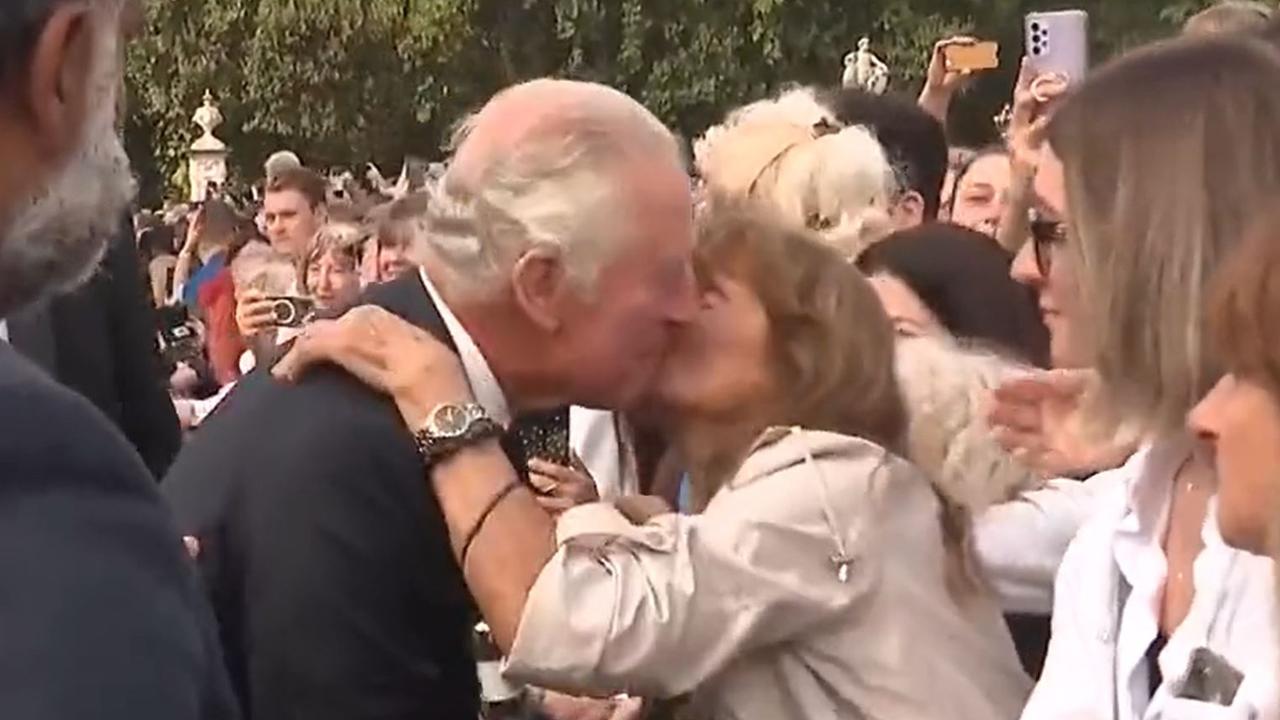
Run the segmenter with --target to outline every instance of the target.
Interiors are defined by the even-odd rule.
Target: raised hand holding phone
[[[1025,18],[1026,53],[1033,75],[1057,74],[1063,76],[1069,86],[1083,81],[1089,66],[1088,34],[1089,16],[1084,10],[1066,10],[1062,11],[1029,13]]]

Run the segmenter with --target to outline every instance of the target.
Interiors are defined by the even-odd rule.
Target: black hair
[[[27,63],[41,32],[56,7],[68,0],[3,0],[0,4],[0,83],[7,83],[16,72]]]
[[[822,93],[820,99],[843,125],[864,125],[876,136],[894,167],[903,188],[919,193],[924,202],[924,216],[927,221],[936,219],[940,210],[942,190],[948,168],[948,146],[942,125],[932,116],[920,108],[914,100],[901,95],[876,95],[857,88],[839,88]]]
[[[955,172],[951,188],[951,195],[947,200],[947,208],[948,214],[954,211],[955,203],[959,188],[962,182],[977,162],[988,157],[999,155],[1007,157],[1011,155],[1008,147],[1002,144],[990,144],[973,152]]]
[[[952,335],[960,340],[977,342],[1022,361],[1043,367],[1048,364],[1049,348],[1048,333],[1040,317],[1034,293],[1010,278],[1011,256],[986,235],[950,224],[933,223],[895,233],[868,248],[858,259],[857,265],[865,274],[888,273],[907,284]]]

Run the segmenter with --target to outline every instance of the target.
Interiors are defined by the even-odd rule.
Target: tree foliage
[[[151,202],[180,177],[185,151],[197,131],[189,120],[206,88],[217,95],[226,121],[218,133],[233,149],[233,177],[252,181],[267,154],[284,147],[298,152],[310,165],[359,167],[372,160],[391,170],[408,154],[435,156],[454,122],[502,86],[547,74],[600,81],[627,91],[684,134],[693,137],[731,107],[761,97],[789,83],[832,83],[839,77],[841,57],[865,34],[895,71],[895,89],[916,91],[933,41],[961,30],[1002,41],[1005,68],[980,81],[960,104],[955,130],[970,143],[990,131],[990,119],[1007,97],[1021,43],[1021,15],[1058,4],[1032,0],[150,0],[145,34],[130,49],[128,73],[132,110],[126,128],[130,148]],[[1099,58],[1170,32],[1206,0],[1081,0],[1076,5],[1090,11]]]

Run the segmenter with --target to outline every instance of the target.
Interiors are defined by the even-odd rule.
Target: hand
[[[967,69],[953,70],[948,67],[946,56],[946,49],[953,46],[971,46],[977,44],[977,39],[969,36],[954,36],[935,43],[931,56],[926,78],[925,91],[948,96],[953,95],[965,86],[972,76],[973,71]]]
[[[632,495],[619,498],[613,502],[616,509],[635,525],[642,525],[655,517],[672,514],[675,512],[664,498],[650,495]]]
[[[442,404],[473,402],[473,396],[458,356],[433,336],[380,307],[362,306],[348,312],[341,319],[316,321],[307,327],[272,371],[276,378],[286,381],[295,381],[308,369],[319,364],[332,363],[338,365],[375,390],[391,397],[395,402],[408,428],[413,432],[421,428],[435,408]]]
[[[255,290],[247,290],[237,295],[236,316],[236,321],[239,332],[245,338],[251,338],[264,331],[273,329],[275,316],[272,302],[268,300],[265,293]]]
[[[187,227],[187,231],[180,254],[191,256],[198,249],[199,241],[204,231],[205,223],[204,208],[199,208],[191,214]]]
[[[600,500],[597,487],[588,470],[576,454],[571,458],[573,467],[567,467],[537,459],[529,461],[530,483],[543,494],[537,497],[539,504],[553,516],[558,516],[574,506],[596,502]]]
[[[1090,371],[1060,370],[1038,373],[1008,381],[995,390],[987,418],[998,443],[1028,467],[1046,477],[1077,477],[1116,467],[1136,450],[1136,439],[1121,437],[1098,438],[1090,431],[1088,414],[1081,407],[1088,388],[1096,384],[1096,376]]]
[[[638,698],[612,699],[603,700],[599,699],[573,697],[553,692],[547,691],[543,697],[541,704],[541,711],[552,720],[638,720],[643,714],[643,701]]]
[[[972,76],[972,70],[952,70],[948,68],[945,53],[946,48],[958,45],[972,45],[978,43],[975,38],[964,36],[955,36],[940,41],[935,44],[932,51],[925,84],[917,103],[945,126],[951,101],[956,93],[964,87]]]
[[[1008,144],[1012,163],[1016,168],[1034,171],[1042,149],[1046,129],[1052,117],[1052,110],[1057,101],[1069,91],[1067,77],[1057,73],[1051,73],[1036,75],[1024,57],[1014,91],[1011,119],[1008,130]]]

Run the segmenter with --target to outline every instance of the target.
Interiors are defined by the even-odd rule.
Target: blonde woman
[[[331,222],[323,226],[311,242],[299,264],[299,285],[315,303],[318,310],[330,314],[338,314],[350,308],[359,296],[362,286],[359,270],[362,246],[369,234],[355,223]]]
[[[734,201],[749,199],[762,205],[788,223],[814,231],[849,260],[891,231],[888,209],[897,192],[894,174],[884,150],[869,131],[861,127],[841,127],[829,110],[821,106],[809,90],[794,90],[779,97],[750,105],[731,113],[724,124],[711,128],[695,145],[695,163],[710,196]]]
[[[1038,290],[1055,360],[1067,366],[1096,367],[1113,411],[1144,423],[1150,440],[1123,467],[1095,478],[1113,482],[1065,554],[1057,579],[1051,643],[1045,671],[1023,714],[1023,718],[1274,718],[1278,711],[1272,562],[1229,547],[1210,508],[1218,501],[1215,469],[1185,429],[1185,415],[1217,379],[1223,351],[1208,338],[1202,308],[1209,277],[1243,236],[1247,224],[1273,206],[1280,193],[1280,62],[1269,48],[1242,39],[1163,43],[1137,52],[1098,72],[1063,102],[1048,126],[1047,143],[1035,182],[1038,210],[1033,239],[1014,262],[1014,275]]]
[[[1015,717],[1029,688],[993,598],[976,581],[967,561],[963,531],[926,477],[899,457],[906,417],[894,376],[893,331],[867,281],[809,234],[758,215],[719,208],[704,219],[696,260],[702,308],[672,348],[657,384],[692,472],[698,515],[660,515],[636,525],[610,504],[570,508],[557,523],[555,544],[521,550],[522,557],[538,557],[538,568],[519,567],[496,539],[513,527],[548,521],[528,502],[504,504],[501,523],[483,524],[483,507],[441,502],[468,581],[492,627],[514,629],[513,637],[494,633],[509,652],[507,675],[542,686],[603,694],[622,692],[665,699],[689,694],[682,716],[700,718],[940,718],[984,720]],[[359,308],[343,320],[310,330],[276,373],[292,378],[306,365],[328,358],[396,398],[409,423],[435,406],[445,377],[455,376],[452,392],[467,392],[454,356],[385,313]],[[482,469],[515,484],[514,472],[492,446],[436,470],[437,489]],[[468,531],[479,516],[489,560],[467,563]],[[413,373],[425,363],[452,375]],[[537,577],[525,588],[520,577]]]

